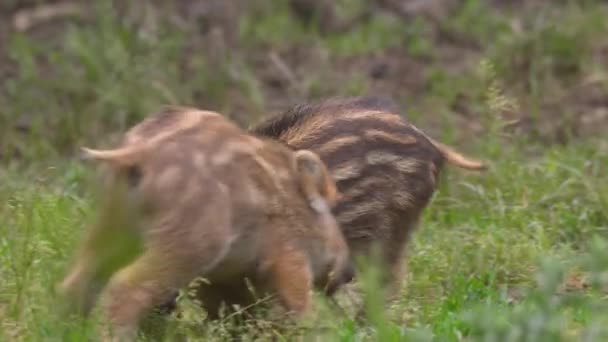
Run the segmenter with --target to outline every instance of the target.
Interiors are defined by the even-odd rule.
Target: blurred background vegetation
[[[604,1],[356,0],[201,1],[187,0],[126,2],[34,0],[28,1],[4,0],[0,8],[0,128],[1,160],[21,159],[26,155],[37,157],[73,152],[75,144],[96,141],[109,132],[121,131],[161,104],[186,104],[217,110],[246,125],[265,115],[301,101],[339,95],[379,94],[391,96],[401,104],[409,117],[432,134],[460,144],[488,130],[488,115],[499,116],[511,133],[548,144],[565,144],[576,138],[600,133],[608,121],[608,98],[605,66],[608,57],[607,10]],[[489,90],[499,91],[515,103],[490,114],[486,99]],[[492,76],[480,69],[484,61],[492,67]],[[503,89],[493,89],[490,83],[500,82]]]
[[[252,0],[86,1],[50,0],[2,0],[0,7],[0,307],[0,336],[8,340],[83,340],[91,336],[90,326],[77,320],[68,320],[56,315],[52,286],[61,276],[88,215],[92,212],[90,197],[81,189],[86,169],[74,156],[80,146],[104,147],[114,142],[117,135],[162,104],[190,105],[221,112],[246,127],[266,115],[303,101],[346,95],[386,95],[399,102],[405,116],[431,136],[492,163],[491,171],[481,176],[448,171],[413,240],[404,297],[387,318],[378,305],[370,328],[332,314],[321,322],[332,327],[327,340],[366,340],[603,341],[608,335],[608,243],[608,128],[608,1],[598,0]],[[184,314],[181,324],[191,334],[221,340],[236,336],[288,339],[301,331],[280,331],[262,321],[249,322],[243,329],[222,322],[200,331],[201,314]]]

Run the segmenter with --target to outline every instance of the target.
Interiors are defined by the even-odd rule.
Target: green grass
[[[451,169],[444,178],[444,184],[431,205],[413,242],[409,262],[408,284],[400,303],[387,314],[392,319],[374,318],[375,329],[357,325],[349,319],[333,316],[330,322],[332,339],[351,340],[363,335],[371,339],[377,333],[396,341],[402,334],[434,335],[438,340],[454,340],[461,336],[479,337],[502,336],[519,333],[530,338],[537,332],[539,340],[551,341],[556,336],[591,333],[594,328],[608,334],[602,323],[608,319],[605,292],[582,288],[572,293],[559,293],[558,288],[566,275],[587,274],[607,286],[608,257],[605,238],[608,227],[608,188],[607,184],[608,146],[597,141],[591,141],[548,149],[533,161],[522,162],[523,157],[517,153],[505,153],[496,160],[490,173],[483,176],[468,176]],[[0,245],[0,313],[4,338],[27,340],[91,336],[93,329],[77,319],[69,319],[57,314],[61,304],[53,292],[53,286],[61,278],[92,209],[90,196],[79,187],[88,169],[72,163],[47,172],[38,179],[24,181],[22,174],[10,170],[5,176],[10,181],[0,187],[0,225],[3,229]],[[251,322],[243,328],[212,324],[206,331],[195,325],[204,314],[186,316],[184,324],[174,324],[188,333],[219,337],[231,333],[229,329],[245,329],[244,334],[272,334],[270,322]]]
[[[98,314],[87,320],[63,314],[63,302],[54,293],[54,285],[63,277],[86,224],[94,213],[94,202],[86,181],[93,171],[73,153],[82,144],[99,146],[115,141],[113,137],[162,103],[184,104],[219,110],[245,125],[266,112],[269,105],[292,92],[266,83],[269,48],[281,53],[308,98],[316,98],[343,94],[356,95],[384,88],[405,106],[411,119],[422,129],[434,132],[434,137],[479,157],[491,161],[492,168],[484,174],[467,173],[447,166],[441,185],[410,245],[406,286],[399,301],[387,309],[380,300],[373,267],[363,277],[370,324],[362,324],[329,309],[319,300],[319,313],[301,328],[258,318],[239,324],[234,316],[217,323],[206,323],[204,312],[184,297],[180,302],[184,317],[168,319],[166,341],[176,334],[213,340],[228,340],[232,338],[289,340],[302,335],[340,341],[380,340],[385,341],[604,341],[608,335],[608,148],[605,136],[580,134],[570,122],[597,109],[586,95],[607,90],[605,57],[608,7],[599,1],[567,2],[534,10],[517,10],[503,13],[481,1],[470,0],[441,22],[442,28],[477,46],[465,56],[471,56],[470,67],[453,69],[444,60],[450,50],[433,31],[433,24],[423,19],[407,20],[382,13],[346,32],[324,34],[293,19],[284,1],[238,19],[237,45],[223,49],[192,39],[201,35],[195,26],[177,26],[167,17],[156,11],[158,25],[153,31],[119,19],[113,9],[102,3],[94,20],[65,22],[53,39],[42,40],[26,34],[10,34],[0,52],[12,72],[3,77],[0,98],[0,341],[88,340],[94,337]],[[406,78],[372,82],[360,64],[347,65],[354,59],[361,60],[382,55],[419,63],[414,67],[424,69],[423,96],[407,97]],[[545,124],[557,124],[570,136],[560,144],[543,132]],[[527,128],[507,129],[514,112],[529,120]],[[478,134],[461,124],[463,115],[484,128]],[[344,1],[340,4],[346,18],[361,9]],[[312,69],[301,50],[323,57]],[[594,88],[571,94],[578,87],[587,87],[591,78]],[[26,130],[15,128],[25,120]],[[386,82],[376,89],[374,82]]]

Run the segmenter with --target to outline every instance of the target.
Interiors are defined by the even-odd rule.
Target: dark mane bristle
[[[362,97],[335,97],[314,102],[297,104],[283,113],[271,116],[263,120],[250,131],[254,134],[270,137],[278,137],[286,130],[299,124],[312,116],[323,114],[328,115],[345,111],[354,110],[373,110],[384,111],[392,113],[399,113],[400,109],[396,102],[387,97],[379,96],[366,96]]]

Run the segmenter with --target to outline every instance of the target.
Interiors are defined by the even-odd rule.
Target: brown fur
[[[389,297],[399,292],[404,265],[404,251],[411,233],[415,230],[423,210],[428,204],[437,186],[437,181],[445,161],[458,167],[475,170],[481,170],[487,168],[484,163],[466,158],[455,150],[430,138],[400,116],[397,107],[392,101],[371,97],[332,99],[313,104],[302,104],[276,116],[270,117],[249,130],[260,136],[277,139],[294,149],[306,149],[318,153],[329,169],[342,197],[333,211],[347,240],[353,257],[370,255],[374,244],[380,246],[382,265],[386,266]]]
[[[86,158],[102,162],[110,168],[104,189],[107,200],[96,225],[87,233],[73,267],[59,287],[62,293],[71,295],[81,303],[86,313],[91,309],[95,296],[94,285],[104,285],[104,272],[109,274],[103,296],[103,308],[116,337],[120,339],[134,339],[141,316],[154,307],[164,303],[177,291],[200,275],[216,286],[240,284],[245,277],[252,279],[256,289],[276,294],[286,310],[300,316],[311,310],[311,288],[334,288],[351,277],[348,249],[329,207],[337,200],[337,191],[324,165],[316,154],[306,151],[293,152],[275,141],[253,137],[217,113],[200,111],[192,108],[168,108],[151,116],[128,131],[121,146],[112,150],[83,149]],[[123,236],[135,236],[143,245],[143,252],[131,261],[123,261],[108,271],[104,262],[132,248],[133,244],[121,243]],[[211,288],[208,297],[211,305],[215,295]],[[134,215],[135,220],[119,220]]]

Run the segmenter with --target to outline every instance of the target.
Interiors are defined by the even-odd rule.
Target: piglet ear
[[[329,205],[333,207],[340,197],[335,184],[328,171],[326,166],[317,154],[308,150],[300,150],[295,152],[295,162],[300,184],[305,196],[311,201],[316,198],[326,201]]]

